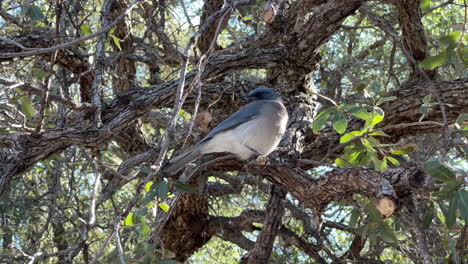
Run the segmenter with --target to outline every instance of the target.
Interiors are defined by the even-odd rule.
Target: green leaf
[[[353,88],[354,90],[359,91],[363,91],[365,89],[366,85],[365,84],[361,84]]]
[[[167,197],[168,189],[168,184],[164,181],[162,181],[157,184],[157,196],[162,199],[165,199]]]
[[[378,230],[380,238],[385,242],[391,244],[398,242],[398,241],[392,229],[388,227],[385,223],[381,223],[383,224],[380,224]]]
[[[459,41],[461,37],[461,32],[457,31],[455,31],[447,35],[443,36],[439,39],[441,44],[442,44],[442,47],[449,49],[453,49],[458,46]]]
[[[420,108],[420,112],[424,115],[428,115],[429,113],[430,107],[426,105],[422,105]]]
[[[456,214],[459,202],[458,196],[456,195],[454,195],[450,201],[449,206],[446,217],[445,222],[448,229],[451,229],[455,223],[456,221]]]
[[[122,50],[120,43],[121,42],[123,41],[119,39],[119,38],[112,34],[110,34],[111,38],[113,39],[114,43],[120,51],[121,50]]]
[[[44,19],[45,16],[44,15],[42,11],[38,6],[34,5],[30,5],[29,9],[27,10],[27,14],[31,19],[31,20],[34,24],[36,21]]]
[[[20,14],[23,16],[29,15],[28,14],[30,6],[29,4],[23,4],[22,3],[21,8]]]
[[[383,171],[387,170],[387,163],[386,159],[384,159],[380,161],[376,160],[376,170],[379,171],[383,172]]]
[[[153,181],[149,181],[145,186],[145,191],[148,192],[151,190],[151,186],[153,185]]]
[[[400,162],[396,159],[390,156],[389,156],[384,157],[394,165],[397,166],[401,165],[400,164]]]
[[[189,193],[196,193],[197,190],[191,185],[189,184],[185,184],[179,181],[175,181],[174,184],[175,187],[181,191]]]
[[[169,205],[168,205],[165,203],[161,203],[158,205],[164,212],[168,212],[170,208]]]
[[[454,195],[458,196],[459,204],[458,203],[459,207],[460,213],[466,223],[468,223],[468,191],[466,190],[461,189]]]
[[[20,101],[21,109],[23,113],[27,116],[27,118],[31,120],[35,115],[35,110],[29,101],[27,97],[21,97],[19,101]]]
[[[467,113],[463,113],[459,115],[456,121],[456,125],[457,124],[460,126],[462,126],[465,120],[468,120],[468,115]]]
[[[344,133],[347,127],[347,121],[342,111],[338,109],[335,109],[333,119],[333,128],[340,134]]]
[[[141,172],[148,175],[149,174],[150,174],[152,170],[148,167],[144,167],[140,169]]]
[[[84,34],[84,35],[88,35],[93,33],[92,32],[89,26],[84,24],[82,24],[81,27],[80,27]]]
[[[345,143],[351,140],[360,134],[359,131],[354,131],[347,133],[342,136],[341,135],[340,142],[341,143]]]
[[[349,222],[349,226],[353,228],[355,228],[358,220],[361,214],[361,212],[359,210],[355,209],[353,209],[351,213],[350,221]]]
[[[426,172],[432,177],[437,180],[446,183],[455,180],[455,176],[451,170],[445,165],[437,161],[429,161],[425,163],[424,163],[423,167]]]
[[[147,204],[153,201],[157,195],[158,194],[158,190],[156,186],[153,184],[150,188],[150,189],[146,194],[142,201],[143,201],[144,204]]]
[[[342,159],[340,158],[336,158],[335,160],[335,164],[339,167],[349,167],[349,164]]]
[[[142,207],[144,208],[141,208],[137,209],[137,210],[134,215],[137,216],[142,217],[146,215],[148,211],[148,208]]]
[[[452,198],[456,191],[460,190],[458,189],[464,184],[460,181],[451,181],[446,184],[438,191],[433,194],[440,200],[447,200],[452,199]]]
[[[347,110],[348,112],[349,113],[361,119],[366,120],[372,117],[367,110],[366,107],[362,107],[360,106],[358,107],[353,107]]]
[[[405,145],[395,150],[392,150],[391,153],[395,155],[407,155],[413,152],[417,149],[417,146],[415,145]]]
[[[140,239],[144,239],[142,240],[149,238],[149,235],[151,231],[151,228],[146,224],[141,224],[141,226],[138,231],[138,232]]]
[[[424,96],[422,100],[423,103],[425,104],[429,104],[431,101],[431,94],[427,94],[429,95]]]
[[[374,126],[383,121],[384,117],[384,113],[382,109],[378,107],[374,107],[374,110],[372,119],[370,119],[366,120],[366,126],[369,126],[371,131],[374,127]]]
[[[420,7],[422,12],[426,12],[429,11],[431,5],[431,1],[429,0],[422,0],[420,3]]]
[[[313,123],[313,133],[317,133],[319,131],[324,127],[330,116],[331,112],[334,109],[332,108],[328,108],[317,115]]]
[[[373,132],[368,135],[373,136],[379,136],[390,137],[389,135],[385,133],[381,130],[376,130],[378,131]]]
[[[376,104],[378,106],[386,102],[391,101],[397,99],[397,97],[395,96],[392,96],[388,97],[384,97],[379,99]]]
[[[424,215],[423,216],[423,222],[422,226],[424,230],[428,229],[430,226],[432,222],[435,215],[435,210],[434,205],[431,201],[428,209],[426,210]]]
[[[134,225],[133,218],[134,213],[132,212],[130,213],[129,213],[124,222],[124,225],[127,226],[132,226]]]
[[[44,79],[47,75],[47,73],[41,69],[37,67],[34,67],[33,70],[33,72],[37,79],[41,81],[44,80]]]
[[[455,264],[460,264],[459,255],[458,257],[457,248],[455,246],[454,240],[449,237],[448,240],[448,247],[449,247],[451,251],[452,257],[455,261]],[[451,263],[450,261],[449,263]]]
[[[434,56],[429,56],[420,63],[420,66],[425,69],[429,70],[433,70],[435,68],[440,66],[444,64],[449,60],[445,51],[444,51]]]
[[[377,209],[376,209],[374,204],[371,202],[365,204],[365,208],[368,213],[370,217],[374,222],[381,223],[383,224],[383,220],[381,215]]]

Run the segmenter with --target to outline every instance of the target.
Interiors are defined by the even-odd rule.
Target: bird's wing
[[[250,103],[239,109],[239,110],[223,121],[206,135],[197,145],[203,144],[214,136],[219,133],[227,130],[232,129],[246,122],[256,118],[260,113],[261,108],[266,103],[263,101],[256,101]]]

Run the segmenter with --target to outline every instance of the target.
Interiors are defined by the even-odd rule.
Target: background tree
[[[468,245],[467,136],[468,83],[467,6],[466,0],[380,0],[304,0],[166,1],[94,1],[60,0],[14,1],[0,0],[0,263],[10,263],[296,263],[465,263]],[[208,156],[174,177],[159,172],[166,159],[197,142],[208,131],[242,105],[239,97],[256,87],[267,85],[283,95],[291,118],[280,148],[270,155],[267,165],[240,161],[225,155]]]

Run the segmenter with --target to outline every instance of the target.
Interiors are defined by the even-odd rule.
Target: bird
[[[264,87],[260,87],[250,91],[246,96],[240,97],[250,101],[250,102],[216,126],[199,142],[188,150],[171,159],[163,168],[163,172],[172,175],[176,173],[190,163],[196,160],[205,154],[216,153],[228,153],[235,154],[240,160],[247,160],[253,157],[261,157],[265,158],[276,149],[282,138],[286,130],[288,119],[288,113],[280,95],[272,89]]]

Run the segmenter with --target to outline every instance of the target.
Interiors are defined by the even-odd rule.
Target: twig
[[[120,263],[122,264],[126,264],[125,258],[122,245],[120,240],[119,233],[120,221],[119,221],[114,224],[114,230],[115,238],[117,246],[117,247],[119,254]]]
[[[99,30],[93,33],[76,39],[66,43],[61,44],[47,48],[43,48],[35,49],[30,51],[15,53],[0,53],[0,58],[5,58],[22,57],[36,55],[53,52],[53,51],[66,48],[82,42],[96,37],[100,35],[109,31],[123,19],[136,5],[138,3],[143,0],[136,0],[120,15],[111,23]]]

